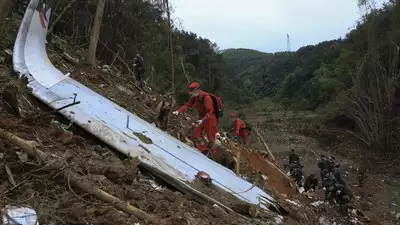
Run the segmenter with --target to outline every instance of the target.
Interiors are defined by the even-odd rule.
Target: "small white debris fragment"
[[[24,163],[28,161],[28,156],[26,152],[16,152],[17,155],[20,162]]]
[[[13,51],[9,49],[6,49],[5,52],[6,53],[11,56],[13,55]]]
[[[265,182],[265,180],[268,180],[268,176],[267,176],[263,174],[261,176]]]
[[[278,224],[282,224],[283,222],[283,216],[279,215],[276,217],[275,218],[275,223]]]
[[[330,225],[329,220],[323,216],[319,218],[319,224],[322,225]]]
[[[304,190],[304,187],[300,187],[299,190],[299,192],[300,194],[304,192],[305,188]]]
[[[16,221],[18,224],[25,225],[38,225],[40,224],[36,221],[38,220],[35,210],[34,210],[30,208],[22,207],[18,207],[7,205],[2,211],[2,216],[3,224],[14,224]]]
[[[138,181],[143,182],[144,182],[148,183],[151,187],[157,191],[162,191],[163,187],[155,182],[154,180],[148,179],[141,179]]]
[[[71,73],[68,72],[68,73],[63,76],[67,77],[70,77]]]
[[[311,205],[315,207],[317,207],[323,204],[325,202],[321,201],[317,201],[310,204]]]
[[[302,206],[298,203],[294,201],[287,199],[286,200],[287,202],[292,204],[293,205],[298,206],[296,207],[300,207]]]
[[[397,213],[396,215],[396,219],[400,220],[400,213]]]

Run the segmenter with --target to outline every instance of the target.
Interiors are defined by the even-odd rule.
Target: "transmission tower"
[[[287,36],[287,51],[290,52],[291,50],[291,46],[290,37],[288,33]]]

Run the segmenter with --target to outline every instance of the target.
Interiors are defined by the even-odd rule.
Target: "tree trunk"
[[[174,57],[172,41],[172,31],[170,15],[169,2],[169,0],[165,0],[167,12],[168,22],[168,35],[170,52],[171,70],[171,75],[172,91],[175,95],[175,90],[174,73]]]
[[[6,23],[6,18],[8,14],[11,4],[12,1],[10,0],[0,0],[0,34],[3,33],[4,29],[5,21]]]
[[[102,19],[106,0],[98,0],[97,8],[93,26],[90,37],[90,40],[88,52],[86,62],[94,67],[96,66],[96,51],[99,38],[101,23],[102,25]]]

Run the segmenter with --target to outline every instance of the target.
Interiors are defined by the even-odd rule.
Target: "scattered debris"
[[[25,207],[18,207],[9,205],[5,205],[7,206],[2,210],[3,220],[2,218],[3,223],[1,224],[18,225],[39,225],[37,216],[35,210]]]

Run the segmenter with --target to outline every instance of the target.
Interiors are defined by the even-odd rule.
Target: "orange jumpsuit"
[[[195,97],[191,97],[177,112],[182,113],[188,109],[194,107],[198,112],[200,120],[203,120],[203,123],[199,126],[194,128],[193,132],[192,139],[196,148],[204,154],[207,154],[210,149],[211,156],[214,158],[216,154],[216,149],[214,145],[216,133],[218,133],[217,119],[214,112],[213,102],[211,97],[205,91],[200,91],[199,96]],[[209,143],[208,146],[201,137],[203,130],[206,133]]]
[[[234,127],[233,136],[238,136],[243,140],[244,144],[247,144],[248,140],[248,133],[246,123],[241,120],[240,118],[236,118],[234,122]]]

